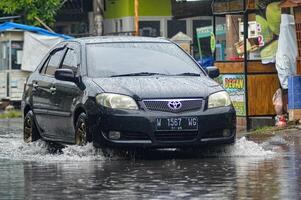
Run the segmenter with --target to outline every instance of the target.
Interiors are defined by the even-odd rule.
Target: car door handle
[[[36,89],[39,87],[37,83],[33,83],[33,88]]]
[[[56,92],[56,88],[55,87],[51,87],[50,90],[51,94],[55,94]]]

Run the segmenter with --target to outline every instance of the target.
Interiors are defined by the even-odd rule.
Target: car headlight
[[[116,94],[108,93],[101,93],[103,94],[98,94],[96,97],[96,102],[103,106],[110,108],[117,109],[123,109],[134,110],[138,110],[138,106],[134,99],[128,96]]]
[[[231,105],[231,100],[228,93],[225,91],[220,91],[222,92],[218,92],[210,95],[208,101],[208,108],[222,107]]]

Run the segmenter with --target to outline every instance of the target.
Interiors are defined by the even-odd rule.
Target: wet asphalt
[[[53,146],[43,141],[38,141],[31,144],[25,144],[22,140],[22,119],[12,119],[10,120],[0,120],[0,199],[192,199],[301,199],[301,132],[296,130],[286,134],[278,134],[264,141],[258,140],[250,141],[244,137],[238,139],[235,145],[229,147],[202,149],[197,152],[187,151],[183,152],[174,149],[139,152],[130,152],[124,155],[113,153],[108,157],[104,157],[101,150],[95,148],[90,144],[80,147],[70,145],[58,151],[53,151]]]

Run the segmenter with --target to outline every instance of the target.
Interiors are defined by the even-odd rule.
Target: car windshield
[[[197,64],[182,50],[174,44],[170,43],[158,43],[136,42],[127,43],[110,43],[88,44],[86,49],[87,55],[88,75],[91,77],[107,77],[130,76],[150,76],[154,75],[183,76],[199,76],[204,74]]]

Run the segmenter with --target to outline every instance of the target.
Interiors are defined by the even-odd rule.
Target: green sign
[[[216,41],[214,33],[212,31],[210,39],[210,46],[212,54],[214,53],[216,46]]]
[[[197,37],[199,38],[203,38],[210,37],[213,32],[213,27],[211,26],[208,26],[206,27],[197,28],[196,30],[197,32]],[[218,24],[216,27],[216,33],[217,37],[219,35],[225,35],[226,33],[226,25],[224,24]]]

